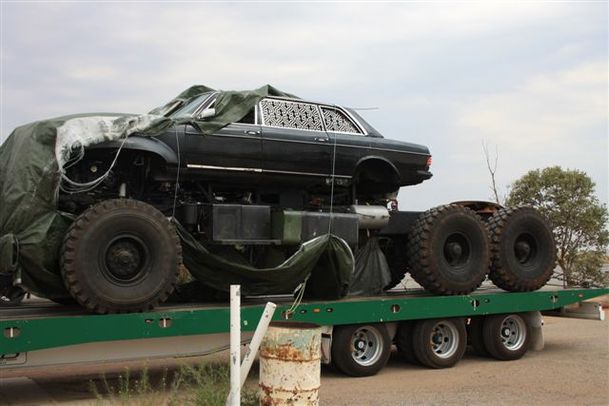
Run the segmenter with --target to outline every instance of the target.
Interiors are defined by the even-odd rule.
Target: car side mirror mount
[[[200,117],[202,119],[210,118],[215,116],[215,109],[213,108],[206,108],[201,112]]]

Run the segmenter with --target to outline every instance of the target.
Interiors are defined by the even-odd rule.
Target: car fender
[[[122,149],[127,150],[147,152],[157,155],[163,159],[168,164],[177,165],[178,161],[177,154],[168,145],[154,137],[144,137],[135,135],[128,138],[124,143],[121,141],[112,141],[93,145],[87,148],[93,150],[98,149],[111,149],[120,148],[123,143]]]
[[[358,161],[356,165],[356,173],[360,167],[365,164],[375,163],[378,162],[389,167],[397,178],[398,179],[400,178],[400,174],[394,164],[386,158],[381,156],[365,156]]]

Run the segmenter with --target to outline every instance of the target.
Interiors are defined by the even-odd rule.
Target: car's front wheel
[[[143,202],[127,199],[115,199],[101,202],[84,211],[73,223],[68,230],[63,243],[61,261],[63,279],[70,294],[83,306],[89,310],[98,313],[111,313],[145,311],[166,300],[170,293],[174,290],[181,261],[181,247],[174,227],[164,215],[153,207]]]

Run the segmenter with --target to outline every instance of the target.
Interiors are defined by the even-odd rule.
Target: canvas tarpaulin
[[[133,134],[153,136],[174,124],[191,123],[207,135],[244,117],[264,96],[292,96],[267,85],[252,91],[219,91],[215,105],[216,115],[209,120],[201,121],[186,117],[175,119],[154,114],[140,115],[97,114],[68,116],[35,122],[16,128],[0,148],[0,252],[10,252],[0,258],[0,274],[12,273],[14,281],[19,281],[26,290],[45,297],[60,298],[68,296],[60,274],[59,252],[67,228],[74,217],[57,209],[58,196],[64,167],[87,146],[106,141],[119,141]],[[277,268],[257,270],[229,262],[221,258],[208,255],[190,234],[181,229],[180,235],[185,248],[184,260],[209,281],[201,281],[220,288],[232,282],[243,282],[252,293],[275,292],[296,286],[317,266],[332,267],[331,277],[335,286],[328,286],[327,282],[314,284],[327,292],[345,292],[353,265],[349,248],[331,236],[304,245],[294,256]],[[205,86],[193,86],[180,94],[176,99],[189,100],[211,89]],[[199,267],[198,262],[203,259],[222,269],[218,272],[211,266]],[[313,273],[313,279],[323,278],[321,273]],[[232,273],[226,270],[230,268],[236,269]]]

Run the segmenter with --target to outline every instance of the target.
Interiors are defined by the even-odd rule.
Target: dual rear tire
[[[484,280],[487,274],[497,287],[510,291],[532,291],[541,288],[551,278],[555,264],[556,247],[551,228],[543,216],[533,208],[500,209],[491,216],[486,224],[482,220],[472,209],[456,204],[451,204],[431,209],[421,214],[408,234],[406,246],[407,258],[407,266],[413,278],[426,290],[436,294],[445,295],[467,294],[478,288]]]

